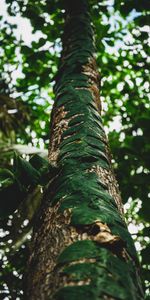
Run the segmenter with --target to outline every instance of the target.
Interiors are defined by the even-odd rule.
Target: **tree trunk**
[[[88,300],[105,299],[116,299],[129,300],[144,299],[138,272],[138,261],[133,242],[128,232],[124,219],[122,205],[118,187],[111,167],[109,146],[103,128],[100,113],[101,108],[99,96],[99,76],[96,65],[93,32],[88,7],[86,0],[78,0],[72,1],[66,0],[65,5],[65,28],[63,38],[63,50],[55,87],[56,100],[52,111],[49,159],[55,170],[54,175],[49,184],[37,222],[35,226],[32,244],[32,252],[30,257],[28,274],[27,278],[26,299],[31,300],[45,300],[49,299],[66,300],[84,299]]]

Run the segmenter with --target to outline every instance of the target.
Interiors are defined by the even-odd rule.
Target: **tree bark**
[[[106,136],[104,132],[100,114],[101,110],[99,95],[99,75],[97,70],[95,56],[94,37],[87,0],[67,1],[65,3],[65,25],[64,34],[62,39],[63,49],[59,68],[56,78],[55,91],[56,97],[51,118],[49,159],[55,170],[54,175],[48,186],[40,212],[34,230],[31,253],[26,284],[26,299],[33,300],[44,300],[51,299],[64,300],[84,299],[88,300],[105,299],[116,299],[129,300],[143,299],[143,294],[138,272],[138,261],[133,242],[125,224],[121,199],[116,180],[111,165],[110,153]]]

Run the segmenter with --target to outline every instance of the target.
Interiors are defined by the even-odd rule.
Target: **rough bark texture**
[[[143,299],[142,291],[138,273],[138,264],[135,249],[124,220],[121,200],[114,174],[111,167],[108,143],[103,128],[100,115],[101,106],[99,96],[99,79],[94,54],[93,32],[86,0],[68,1],[65,4],[66,13],[65,28],[63,39],[63,50],[59,69],[56,80],[55,90],[56,98],[52,113],[51,124],[51,134],[49,156],[50,161],[57,169],[55,177],[51,180],[34,230],[27,282],[26,299],[32,300],[63,299],[67,300],[82,299],[90,300],[103,299],[116,299],[129,300]]]

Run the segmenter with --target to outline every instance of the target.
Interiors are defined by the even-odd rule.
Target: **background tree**
[[[148,24],[147,13],[147,2],[135,3],[135,1],[125,2],[102,2],[98,4],[92,0],[93,10],[93,19],[96,27],[97,37],[97,60],[100,66],[102,81],[102,101],[107,103],[107,110],[105,113],[105,125],[109,123],[110,130],[109,137],[115,158],[120,157],[114,165],[117,170],[124,201],[126,201],[129,197],[130,207],[128,214],[129,223],[135,223],[139,231],[138,236],[142,250],[143,270],[148,280],[149,272],[144,266],[148,263],[146,254],[148,250],[146,243],[148,240],[148,219],[147,208],[149,188],[149,175],[148,171],[149,161],[148,131],[149,117],[148,83],[147,48],[147,42],[148,34],[145,25]],[[44,144],[48,143],[48,120],[49,112],[45,113],[49,104],[45,98],[53,96],[49,83],[56,71],[57,58],[61,49],[60,38],[63,29],[62,18],[64,12],[57,2],[44,2],[39,5],[30,1],[26,4],[20,1],[19,4],[9,1],[10,5],[8,9],[10,14],[16,15],[21,13],[24,17],[28,17],[31,21],[35,32],[39,30],[46,35],[36,42],[32,42],[32,46],[25,46],[23,41],[17,40],[12,34],[14,31],[12,24],[2,22],[3,33],[2,38],[5,42],[3,48],[1,64],[2,75],[6,82],[4,94],[9,86],[9,93],[13,98],[17,96],[29,105],[32,111],[32,117],[29,123],[24,125],[23,132],[27,134],[18,133],[16,137],[16,142],[37,145],[42,145],[41,137],[43,134]],[[6,276],[2,277],[2,284],[6,283],[3,293],[8,293],[7,285],[14,293],[15,280],[10,280],[7,282],[6,277],[10,278],[10,271],[22,270],[23,265],[18,267],[13,253],[3,256],[4,268]],[[22,72],[26,78],[15,81],[10,80],[10,74],[14,73],[11,66],[18,63],[18,54],[16,59],[17,50],[20,54],[20,59],[19,66],[22,66]],[[113,125],[112,121],[118,114],[121,125],[117,132],[113,129]],[[4,220],[1,225],[6,231],[10,230],[11,225],[11,221]],[[20,248],[17,255],[25,253],[25,248]],[[147,182],[145,189],[142,188],[143,182]],[[50,66],[50,70],[46,73],[46,66]],[[51,44],[44,45],[47,39]],[[121,176],[127,172],[127,177]],[[13,278],[19,277],[14,273]],[[116,136],[119,144],[118,146],[116,142]],[[50,12],[50,18],[46,13]],[[35,60],[39,64],[34,65]],[[41,126],[44,127],[41,134]],[[132,181],[128,181],[129,175]],[[23,76],[18,73],[18,77]],[[134,221],[131,216],[134,216]]]

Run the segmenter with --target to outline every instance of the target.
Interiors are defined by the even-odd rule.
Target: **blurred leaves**
[[[5,94],[0,94],[0,108],[1,106],[0,113],[0,128],[2,132],[5,136],[9,137],[12,132],[16,134],[18,133],[23,135],[24,126],[26,125],[30,122],[31,112],[29,106],[20,99],[14,99],[10,97]]]

